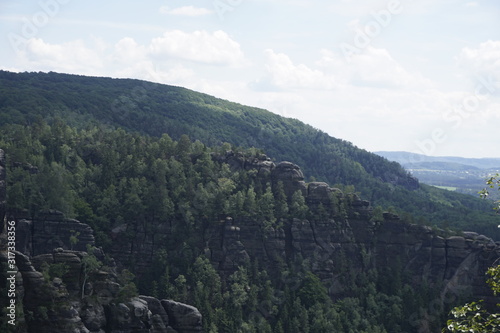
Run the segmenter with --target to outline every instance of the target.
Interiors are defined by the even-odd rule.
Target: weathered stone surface
[[[80,312],[80,316],[86,328],[92,332],[102,332],[106,329],[107,321],[105,311],[103,304],[97,301],[94,301],[90,298],[85,298],[82,303]]]
[[[151,319],[151,327],[152,333],[160,333],[167,332],[167,328],[169,321],[168,315],[164,308],[159,300],[153,297],[140,295],[139,298],[147,302],[148,307],[152,314]]]
[[[32,221],[24,219],[18,219],[16,222],[16,249],[21,252],[27,255],[31,255],[33,252],[32,245]]]
[[[109,331],[117,333],[119,332],[123,332],[127,331],[130,326],[132,318],[131,310],[126,304],[122,303],[112,304],[106,308],[107,316],[109,319],[107,325]]]
[[[70,293],[78,294],[80,292],[81,284],[80,276],[82,267],[81,264],[82,252],[74,251],[66,251],[61,248],[55,249],[52,254],[45,254],[30,258],[36,270],[41,271],[43,263],[49,265],[58,264],[62,264],[66,267],[67,271],[64,275],[64,279],[66,287]]]
[[[347,270],[352,275],[375,268],[388,267],[399,269],[412,278],[411,283],[443,286],[440,296],[445,297],[447,293],[459,295],[468,288],[479,298],[489,298],[484,272],[500,254],[499,246],[489,238],[473,233],[466,232],[461,236],[448,237],[427,227],[402,223],[397,215],[385,213],[383,221],[372,221],[370,203],[352,194],[345,195],[337,189],[330,188],[327,183],[315,182],[306,186],[301,169],[289,161],[275,164],[265,155],[249,159],[238,153],[222,157],[234,168],[255,169],[260,176],[270,176],[274,185],[281,180],[289,198],[299,189],[311,206],[322,204],[329,209],[334,194],[338,204],[345,203],[348,217],[344,214],[321,220],[292,218],[282,220],[283,228],[264,228],[261,221],[244,219],[211,225],[205,246],[205,252],[222,275],[226,277],[243,264],[256,258],[272,277],[281,277],[283,263],[293,263],[294,258],[306,258],[311,269],[326,285],[333,299],[349,296],[345,280],[341,277]],[[78,246],[93,244],[92,230],[78,221],[65,219],[58,211],[48,211],[36,220],[18,219],[17,229],[20,249],[26,253],[42,255],[32,258],[33,265],[27,256],[23,256],[17,261],[26,297],[30,302],[25,309],[32,311],[46,304],[49,297],[68,305],[57,311],[48,312],[52,319],[83,332],[173,332],[184,333],[201,332],[201,316],[197,309],[185,304],[143,296],[123,304],[112,303],[121,287],[111,272],[96,272],[86,288],[85,296],[95,298],[95,303],[77,301],[72,295],[80,291],[81,281],[80,271],[82,255],[77,251],[69,251],[70,230],[80,231]],[[133,258],[139,263],[136,268],[139,272],[150,265],[155,246],[170,236],[170,223],[161,223],[152,234],[139,225],[132,244],[122,236],[127,229],[127,225],[117,225],[110,235],[114,237],[112,254],[121,264]],[[61,280],[46,281],[38,270],[43,262],[67,264],[70,270]],[[44,327],[48,323],[41,321],[29,324]],[[63,332],[57,327],[49,332]],[[284,279],[283,283],[298,283]]]
[[[271,175],[274,183],[282,182],[284,187],[284,192],[289,198],[298,190],[302,192],[305,197],[307,190],[304,180],[304,176],[300,168],[296,165],[290,162],[284,161],[277,164],[272,171]]]
[[[95,241],[92,228],[88,225],[80,222],[74,219],[67,219],[61,212],[53,210],[49,210],[39,214],[34,220],[16,218],[16,249],[21,252],[28,255],[33,256],[50,253],[56,248],[62,248],[67,250],[86,251],[87,244],[94,245]],[[71,244],[70,239],[74,235],[77,239],[77,244]]]
[[[24,310],[33,313],[32,319],[28,321],[28,332],[57,333],[73,332],[78,333],[89,333],[89,331],[84,325],[77,310],[69,299],[69,295],[64,284],[57,278],[52,282],[46,281],[41,273],[35,270],[28,257],[19,252],[16,252],[16,263],[23,280],[23,285],[25,292]]]
[[[327,183],[321,182],[313,182],[308,184],[307,189],[307,199],[309,203],[317,204],[321,203],[324,205],[330,205],[330,198],[329,196],[333,189],[331,189]]]
[[[162,305],[166,311],[169,317],[169,325],[179,333],[197,333],[202,332],[202,317],[200,312],[195,307],[185,304],[177,302],[170,300],[161,300]]]
[[[25,298],[24,309],[35,314],[33,319],[28,321],[28,332],[79,332],[102,333],[106,332],[119,333],[158,333],[175,332],[169,325],[169,315],[160,301],[152,297],[142,296],[130,299],[127,303],[112,303],[121,287],[118,283],[113,281],[116,276],[112,273],[101,271],[92,274],[92,283],[86,287],[89,291],[82,300],[80,292],[81,284],[71,286],[72,274],[81,274],[81,259],[85,254],[79,252],[60,249],[55,249],[52,254],[46,254],[33,257],[33,264],[28,257],[20,252],[16,252],[16,263],[22,278],[17,278],[23,285],[18,289],[23,291]],[[177,332],[201,332],[201,316],[195,320],[197,310],[189,306],[180,305],[172,307],[179,327]],[[62,278],[55,278],[51,281],[46,281],[42,273],[35,269],[44,267],[44,263],[50,265],[63,263],[69,268],[67,273]],[[182,319],[183,313],[187,313],[188,320]]]
[[[213,154],[212,157],[219,162],[228,164],[232,170],[250,170],[252,169],[257,170],[257,175],[261,176],[265,176],[270,174],[273,169],[274,169],[275,165],[268,156],[264,154],[260,154],[254,157],[246,157],[240,152],[235,153],[231,149],[222,155],[218,154]]]
[[[107,317],[107,330],[113,333],[124,332],[146,333],[150,333],[152,314],[148,307],[148,303],[144,300],[138,297],[136,297],[125,303],[111,304],[106,307]]]

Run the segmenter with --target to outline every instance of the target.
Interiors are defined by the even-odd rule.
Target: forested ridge
[[[0,117],[3,125],[11,124],[28,125],[44,119],[49,125],[57,119],[76,128],[91,128],[97,126],[120,128],[145,135],[159,137],[166,132],[175,141],[184,134],[209,146],[216,146],[226,142],[239,147],[261,149],[276,161],[287,160],[297,164],[302,168],[307,179],[327,182],[331,184],[353,185],[362,197],[377,205],[400,212],[407,220],[450,228],[474,230],[498,239],[495,217],[488,202],[420,184],[398,164],[356,147],[351,143],[331,136],[295,119],[285,118],[262,109],[249,107],[178,87],[150,83],[146,81],[88,77],[54,73],[15,73],[0,71]]]
[[[285,248],[286,256],[267,263],[258,257],[243,258],[236,269],[217,270],[213,244],[219,242],[221,226],[234,223],[226,232],[250,225],[260,231],[253,235],[265,244],[267,238],[291,238],[292,226],[310,220],[340,234],[346,233],[348,220],[360,219],[366,229],[376,231],[384,220],[384,211],[401,216],[396,224],[408,222],[444,228],[435,232],[442,238],[457,235],[464,229],[473,230],[496,237],[498,221],[488,202],[419,184],[399,166],[293,119],[284,118],[263,110],[247,107],[181,88],[130,80],[84,77],[52,73],[0,73],[0,147],[6,154],[8,209],[13,214],[19,212],[34,219],[47,209],[55,209],[92,227],[96,236],[96,244],[133,271],[139,292],[161,298],[169,298],[195,305],[202,312],[204,329],[208,333],[223,332],[417,332],[423,322],[435,331],[443,326],[450,303],[436,311],[424,312],[440,291],[441,285],[427,283],[423,277],[411,276],[403,266],[404,254],[389,259],[386,266],[377,265],[376,254],[361,242],[328,254],[336,258],[330,271],[335,273],[335,285],[325,284],[315,272],[323,271],[314,266],[318,259],[302,257],[296,249]],[[301,191],[290,192],[267,171],[247,166],[271,161],[287,160],[297,164],[304,170],[307,182],[326,181],[339,190],[329,192],[328,204],[308,202]],[[144,262],[133,256],[146,238],[155,250]],[[373,202],[365,222],[354,206],[361,198]],[[243,167],[228,163],[228,156],[235,156]],[[353,271],[351,260],[361,264]],[[349,250],[356,255],[348,259]],[[313,235],[315,242],[322,235]],[[79,242],[76,233],[72,241]]]
[[[421,313],[434,298],[440,286],[414,285],[411,276],[404,271],[398,258],[385,268],[368,265],[371,255],[365,252],[367,269],[355,272],[348,269],[352,264],[342,250],[335,265],[345,289],[343,299],[331,300],[329,290],[311,270],[312,258],[295,257],[282,260],[277,266],[271,267],[258,258],[248,259],[229,275],[215,269],[205,254],[207,246],[218,239],[214,233],[229,215],[237,226],[256,220],[264,238],[280,230],[293,219],[319,221],[331,220],[333,229],[341,230],[345,219],[354,214],[350,203],[356,196],[348,185],[331,197],[332,206],[309,205],[299,190],[288,199],[281,182],[273,182],[270,174],[260,173],[254,169],[236,170],[223,161],[228,151],[246,160],[265,160],[266,156],[258,149],[239,149],[226,144],[211,148],[184,135],[177,142],[165,134],[159,138],[106,128],[76,129],[56,120],[51,126],[43,122],[29,126],[11,125],[0,134],[0,143],[8,155],[8,208],[11,215],[26,215],[35,220],[48,209],[56,209],[91,226],[96,236],[96,243],[138,276],[135,282],[140,293],[161,298],[168,298],[194,305],[203,313],[205,332],[356,332],[415,332],[421,324]],[[139,234],[151,238],[157,250],[151,254],[149,265],[134,256],[134,246],[142,246]],[[437,329],[445,322],[445,308],[433,313],[425,321]],[[383,220],[381,210],[375,209],[373,223]],[[72,240],[79,243],[77,233]]]

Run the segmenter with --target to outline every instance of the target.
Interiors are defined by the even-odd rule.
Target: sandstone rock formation
[[[304,176],[302,171],[299,166],[287,161],[284,161],[277,164],[272,170],[272,178],[274,183],[283,182],[285,194],[290,198],[297,190],[301,191],[305,196],[306,192],[306,185],[304,181]]]
[[[426,226],[414,225],[401,222],[398,216],[387,212],[383,213],[383,221],[373,221],[370,203],[353,194],[347,195],[323,182],[304,183],[302,172],[299,167],[289,162],[282,162],[271,167],[271,171],[273,182],[283,181],[286,194],[290,197],[296,190],[302,191],[309,206],[313,207],[321,205],[337,213],[334,219],[323,219],[308,220],[292,219],[286,222],[282,229],[267,231],[265,237],[261,237],[263,230],[258,221],[246,220],[226,222],[218,238],[213,239],[209,245],[212,263],[227,275],[233,273],[236,266],[246,258],[256,258],[277,275],[283,258],[290,260],[299,255],[311,261],[312,270],[327,285],[333,298],[343,297],[347,289],[342,278],[346,271],[355,272],[365,271],[373,267],[388,267],[398,261],[402,268],[412,278],[415,286],[424,282],[442,286],[441,295],[443,299],[449,294],[457,295],[470,293],[487,300],[491,298],[491,293],[485,282],[484,273],[500,255],[500,246],[488,237],[465,231],[462,235],[448,236],[442,231],[432,229]],[[349,209],[344,215],[333,207],[336,202],[348,202]]]
[[[468,291],[479,298],[494,301],[485,282],[484,272],[500,255],[500,246],[489,238],[470,232],[459,235],[448,235],[441,231],[424,226],[402,223],[397,215],[384,212],[382,221],[373,219],[371,205],[354,194],[346,194],[321,182],[305,183],[303,173],[297,165],[289,162],[274,163],[265,155],[250,159],[230,152],[224,156],[213,156],[229,164],[234,169],[256,169],[256,175],[270,178],[275,186],[280,181],[288,198],[300,190],[311,209],[321,207],[334,213],[327,218],[287,219],[281,227],[263,229],[261,222],[246,218],[235,220],[229,217],[221,223],[211,225],[207,232],[211,235],[204,245],[206,254],[222,276],[228,276],[244,263],[257,258],[272,277],[280,276],[284,262],[293,263],[296,257],[307,258],[312,270],[328,288],[331,298],[337,299],[348,295],[346,272],[354,276],[359,272],[365,272],[372,268],[393,267],[397,266],[412,277],[414,286],[427,283],[439,288],[438,301],[443,303],[453,295],[461,295]],[[92,229],[88,225],[69,219],[55,211],[49,211],[32,220],[25,217],[17,219],[18,254],[16,260],[20,275],[20,293],[26,311],[36,314],[28,323],[28,332],[53,332],[84,332],[100,333],[107,332],[201,332],[201,315],[197,309],[185,304],[143,296],[116,303],[116,296],[121,287],[113,270],[95,272],[81,300],[83,250],[94,242]],[[169,239],[172,227],[166,222],[158,224],[153,232],[138,227],[133,239],[121,237],[127,227],[118,226],[112,230],[112,255],[118,263],[126,263],[131,258],[137,259],[136,273],[151,265],[153,253],[159,249],[159,239]],[[68,269],[64,276],[47,281],[42,274],[44,263],[51,265],[64,263]],[[0,213],[6,212],[2,205],[5,201],[3,155],[0,150]],[[78,231],[78,243],[72,245],[68,239]],[[57,321],[59,326],[48,328],[51,321]],[[60,307],[49,307],[56,299]]]
[[[53,253],[36,256],[31,259],[20,252],[16,252],[16,264],[19,275],[17,279],[19,286],[19,300],[23,305],[24,313],[30,313],[25,332],[48,333],[65,333],[69,332],[82,333],[165,333],[169,332],[186,333],[202,332],[202,317],[198,310],[192,306],[169,300],[160,300],[147,296],[136,297],[124,302],[115,302],[120,286],[116,281],[116,275],[113,271],[109,272],[97,272],[87,287],[88,291],[85,296],[81,299],[82,269],[82,258],[87,254],[83,252],[57,249]],[[56,264],[62,264],[66,265],[67,270],[63,277],[47,280],[47,276],[42,273],[44,263],[49,265]],[[5,263],[7,258],[3,253],[0,260]]]
[[[87,245],[94,245],[95,241],[92,228],[86,224],[80,222],[74,219],[67,219],[61,212],[54,210],[42,211],[34,220],[24,218],[18,219],[16,224],[17,242],[16,246],[19,251],[25,254],[33,256],[41,254],[51,253],[54,248],[62,248],[85,252]],[[77,244],[71,244],[70,237],[76,236]]]

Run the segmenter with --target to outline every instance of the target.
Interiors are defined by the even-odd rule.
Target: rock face
[[[61,212],[50,210],[39,214],[33,220],[21,212],[13,214],[12,218],[16,223],[16,238],[15,265],[8,270],[16,273],[16,304],[20,305],[16,319],[16,332],[25,333],[105,333],[190,333],[202,331],[202,317],[197,309],[189,305],[167,300],[160,300],[147,296],[139,296],[124,302],[116,302],[118,294],[122,287],[117,281],[117,277],[113,264],[108,268],[112,270],[94,272],[90,278],[85,278],[84,260],[87,246],[95,243],[92,227],[73,219],[67,219]],[[2,237],[0,237],[0,263],[6,266],[9,259],[6,249],[5,234],[3,228],[6,211],[6,182],[5,153],[0,149],[0,217]],[[104,261],[105,257],[101,250],[97,249],[93,253],[99,260]],[[51,269],[60,269],[61,277],[50,277]],[[36,173],[37,168],[30,166],[29,171]]]
[[[352,276],[371,269],[389,267],[403,271],[413,279],[412,283],[417,286],[425,283],[439,288],[438,301],[440,306],[453,296],[469,293],[496,304],[485,282],[484,273],[500,255],[500,246],[489,238],[471,232],[450,236],[425,226],[402,223],[395,214],[383,213],[382,221],[373,219],[370,203],[353,194],[345,194],[323,182],[305,183],[303,173],[297,165],[289,162],[273,163],[265,154],[249,159],[240,154],[229,152],[224,156],[213,156],[235,169],[254,169],[256,175],[271,179],[273,187],[281,182],[288,201],[299,190],[310,208],[318,211],[317,217],[309,219],[292,218],[281,221],[282,225],[264,228],[261,222],[247,218],[237,220],[227,217],[207,231],[211,236],[204,245],[206,254],[222,276],[229,276],[243,264],[256,258],[273,277],[280,277],[284,263],[293,263],[296,258],[307,258],[313,273],[327,286],[331,297],[337,299],[349,295],[347,272]],[[16,246],[19,252],[16,258],[19,273],[19,289],[25,300],[25,311],[36,314],[27,324],[28,332],[114,332],[164,332],[193,333],[202,331],[202,316],[196,308],[173,301],[141,296],[122,302],[116,301],[120,286],[113,271],[98,271],[85,286],[83,300],[81,296],[84,282],[82,262],[87,244],[94,244],[93,231],[88,225],[66,218],[58,211],[48,211],[31,220],[25,217],[16,219]],[[120,264],[135,260],[136,273],[150,266],[153,254],[171,233],[169,222],[156,225],[153,231],[137,228],[133,239],[121,237],[127,230],[127,226],[118,225],[110,232],[114,240],[111,254]],[[67,270],[63,277],[47,281],[41,272],[45,265],[66,264]],[[5,167],[3,151],[0,151],[0,214],[5,215]],[[328,217],[322,217],[321,210],[329,212]],[[76,235],[78,242],[71,242],[70,237]],[[58,307],[52,307],[53,300],[57,300]]]
[[[202,317],[197,309],[189,305],[168,300],[160,300],[147,296],[136,297],[124,302],[114,302],[121,286],[115,282],[117,276],[112,272],[96,272],[86,287],[88,291],[82,300],[81,295],[81,287],[83,282],[82,269],[82,258],[88,254],[82,252],[57,249],[52,253],[36,256],[31,259],[27,256],[16,251],[16,264],[19,275],[16,279],[19,284],[18,290],[22,290],[19,301],[23,300],[24,313],[32,313],[27,322],[27,329],[23,332],[50,333],[65,333],[69,332],[80,333],[166,333],[170,332],[185,333],[202,332]],[[54,278],[50,282],[41,271],[45,265],[64,264],[67,269],[62,278]],[[4,262],[8,259],[2,255],[0,259]]]
[[[334,218],[307,220],[295,218],[284,222],[283,228],[264,231],[258,221],[245,219],[237,221],[226,222],[221,228],[220,237],[214,239],[208,244],[211,260],[223,275],[229,275],[248,258],[256,258],[265,265],[270,273],[279,276],[280,265],[285,257],[289,262],[299,255],[311,262],[312,271],[329,287],[330,295],[335,299],[346,295],[347,289],[343,275],[346,270],[354,274],[378,267],[393,267],[398,263],[398,269],[413,277],[413,284],[417,286],[425,282],[433,286],[440,286],[441,302],[445,302],[453,297],[470,293],[494,303],[499,299],[491,299],[491,292],[485,282],[484,273],[500,255],[500,246],[489,238],[470,232],[466,232],[459,236],[449,236],[425,226],[414,225],[401,222],[398,216],[387,212],[383,214],[383,221],[373,221],[370,203],[353,194],[347,195],[323,182],[304,183],[304,177],[299,167],[289,162],[282,162],[271,167],[272,183],[282,182],[288,198],[297,190],[301,191],[311,210],[320,206],[333,213]],[[340,203],[347,203],[348,210],[343,212],[338,208]]]
[[[35,256],[41,254],[51,253],[54,248],[61,248],[79,251],[86,251],[87,244],[94,245],[95,243],[92,227],[73,219],[67,219],[61,212],[53,210],[42,212],[33,220],[23,218],[16,221],[16,248],[21,252],[28,255]],[[76,243],[72,244],[70,240],[72,236],[76,237]]]
[[[168,314],[169,318],[169,322],[174,329],[179,332],[192,333],[197,333],[202,332],[202,328],[201,315],[199,311],[194,307],[173,301],[169,300],[162,300],[161,303]]]
[[[47,281],[41,272],[35,270],[29,258],[20,252],[16,252],[16,263],[18,270],[21,274],[24,288],[24,313],[33,313],[32,320],[27,320],[28,328],[28,332],[57,333],[71,332],[80,333],[88,333],[89,331],[84,325],[77,310],[70,300],[70,296],[65,286],[59,278],[52,281]]]
[[[306,185],[304,181],[304,176],[302,170],[296,165],[290,162],[284,161],[277,164],[272,170],[272,178],[274,183],[282,182],[284,186],[284,191],[287,196],[291,197],[297,190],[302,192],[304,196],[306,193]]]

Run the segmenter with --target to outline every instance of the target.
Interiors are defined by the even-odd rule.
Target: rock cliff
[[[95,245],[92,227],[75,220],[65,218],[61,212],[51,210],[39,213],[34,221],[21,212],[9,213],[9,221],[15,221],[16,233],[16,251],[8,251],[6,234],[3,228],[0,239],[0,262],[2,269],[2,281],[6,281],[10,275],[15,276],[15,299],[17,305],[15,322],[14,331],[20,333],[105,333],[191,333],[202,332],[202,316],[197,309],[189,305],[166,299],[162,300],[147,296],[128,297],[119,296],[124,286],[119,281],[114,260],[106,259],[102,250],[94,248],[93,256],[102,262],[110,261],[104,268],[89,272],[85,258],[90,255],[85,251],[88,245]],[[0,216],[3,227],[6,213],[6,176],[4,151],[0,150]],[[10,258],[15,258],[15,265],[11,263]],[[2,312],[2,321],[6,315]],[[72,243],[71,236],[76,237]]]
[[[350,272],[350,276],[376,268],[396,269],[410,276],[415,286],[425,283],[440,289],[440,304],[467,294],[473,294],[492,303],[497,302],[485,282],[485,271],[500,257],[500,245],[489,238],[472,232],[464,232],[459,235],[447,235],[443,230],[435,230],[426,226],[402,223],[397,215],[386,212],[380,220],[373,216],[370,203],[353,194],[345,194],[323,182],[305,183],[300,168],[289,161],[265,166],[270,170],[273,182],[282,182],[288,198],[297,190],[302,191],[308,204],[312,208],[320,206],[334,212],[334,218],[292,219],[284,222],[283,228],[264,231],[258,221],[226,219],[218,237],[209,244],[211,259],[215,266],[227,274],[231,273],[248,258],[256,258],[277,275],[284,257],[290,262],[297,256],[309,259],[312,271],[329,287],[330,296],[335,299],[346,295],[347,287],[346,272]],[[232,166],[261,168],[257,163],[239,163]],[[339,207],[341,202],[346,202],[348,209],[343,213]],[[231,153],[229,160],[236,159]]]
[[[493,303],[497,301],[490,293],[485,283],[484,271],[500,256],[500,246],[489,238],[470,232],[452,236],[425,226],[402,223],[395,214],[384,213],[382,217],[374,216],[370,203],[351,193],[347,194],[322,182],[306,183],[300,167],[290,162],[273,163],[265,154],[250,160],[241,155],[230,152],[224,156],[214,155],[214,159],[228,164],[233,169],[255,169],[257,175],[276,184],[281,182],[288,201],[299,190],[308,206],[317,213],[313,219],[296,218],[284,219],[279,226],[264,229],[261,222],[247,218],[235,219],[227,217],[220,223],[207,227],[206,233],[211,235],[200,247],[223,277],[227,277],[241,265],[256,258],[272,276],[279,277],[285,264],[293,263],[298,257],[306,259],[313,273],[319,277],[334,300],[349,295],[350,277],[374,268],[408,274],[414,286],[428,284],[438,290],[436,300],[439,306],[468,293]],[[169,300],[159,300],[152,297],[140,296],[124,301],[116,301],[120,288],[115,269],[96,272],[88,284],[84,282],[84,248],[95,243],[92,230],[88,225],[66,218],[59,212],[47,211],[32,221],[25,216],[16,218],[18,232],[16,261],[19,272],[19,297],[24,300],[24,312],[34,314],[27,322],[28,332],[68,332],[69,326],[72,332],[201,332],[201,315],[196,308]],[[165,221],[151,230],[137,228],[131,237],[122,237],[128,230],[119,226],[110,231],[113,241],[111,254],[119,265],[125,265],[133,259],[137,264],[134,273],[139,275],[143,269],[151,266],[154,253],[160,249],[160,243],[171,238],[171,222]],[[2,152],[0,150],[0,213],[5,215],[5,188],[5,176]],[[62,277],[48,279],[42,272],[45,267],[63,263],[67,270]],[[70,237],[77,234],[78,242],[70,241]],[[104,260],[102,251],[95,255]],[[83,284],[85,288],[83,300],[81,296]],[[326,218],[322,211],[330,212]]]
[[[81,333],[132,333],[164,333],[168,332],[187,333],[202,332],[202,317],[198,310],[192,306],[168,300],[160,300],[147,296],[140,296],[118,301],[119,293],[123,286],[118,283],[116,273],[113,269],[103,270],[92,273],[92,277],[87,280],[83,278],[84,267],[83,258],[88,255],[86,252],[72,251],[59,248],[54,250],[52,254],[44,254],[30,258],[16,250],[16,266],[13,271],[17,271],[16,281],[17,301],[23,306],[18,311],[16,321],[18,327],[17,332],[56,333],[76,332]],[[59,265],[65,265],[62,277],[51,277],[47,271]],[[0,258],[2,265],[7,263],[6,253],[2,251]],[[85,282],[86,289],[82,297],[82,286]]]

